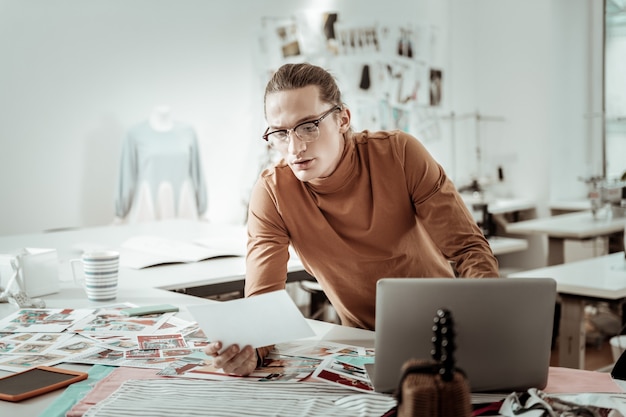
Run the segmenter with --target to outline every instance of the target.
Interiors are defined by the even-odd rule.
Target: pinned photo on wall
[[[396,60],[387,65],[387,73],[388,79],[386,96],[392,105],[405,105],[413,103],[420,105],[429,105],[427,89],[428,79],[428,70],[425,64],[416,61],[402,60]]]
[[[380,52],[380,47],[379,36],[377,26],[373,24],[354,24],[350,25],[343,23],[335,22],[335,34],[338,51],[338,55],[370,55]]]
[[[304,57],[309,61],[314,57],[327,55],[334,36],[334,20],[336,20],[336,13],[324,12],[317,10],[312,10],[304,9],[297,12],[293,15],[293,22],[296,26],[295,39],[291,39],[292,43],[296,39],[301,58]],[[299,55],[291,55],[295,57]]]
[[[431,42],[430,35],[430,28],[425,25],[408,25],[404,26],[393,27],[392,36],[394,47],[394,52],[395,56],[418,61],[425,62],[429,61],[430,57]]]
[[[326,40],[326,46],[328,51],[334,55],[338,55],[339,51],[338,41],[337,41],[335,29],[335,24],[338,19],[338,13],[332,13],[328,12],[322,14],[324,36]]]
[[[430,106],[438,106],[441,104],[442,96],[442,70],[432,68],[430,71]]]
[[[360,89],[365,91],[370,89],[371,85],[371,81],[370,66],[369,64],[363,64],[361,71],[359,86]]]
[[[275,70],[283,64],[289,62],[301,61],[304,54],[298,24],[294,18],[278,18],[264,17],[261,23],[261,27],[258,33],[258,48],[255,52],[264,72],[266,71],[271,75]]]
[[[300,55],[300,45],[297,36],[298,33],[296,24],[290,24],[285,26],[280,26],[276,28],[276,32],[280,40],[282,53],[283,58],[286,58]]]
[[[409,127],[411,123],[411,113],[408,108],[400,107],[392,107],[391,112],[391,123],[390,130],[396,130],[394,129],[401,130],[407,132],[409,131]]]
[[[400,34],[399,38],[397,42],[397,55],[402,56],[409,58],[413,58],[413,52],[414,48],[412,36],[412,32],[408,29],[400,28]]]

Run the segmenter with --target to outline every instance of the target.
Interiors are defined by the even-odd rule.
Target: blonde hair
[[[311,85],[317,86],[319,90],[320,99],[325,102],[335,105],[343,106],[341,94],[335,79],[328,71],[318,66],[306,63],[300,63],[296,64],[286,64],[282,66],[273,74],[266,87],[264,97],[264,112],[265,110],[265,103],[268,95],[272,93],[302,88]]]

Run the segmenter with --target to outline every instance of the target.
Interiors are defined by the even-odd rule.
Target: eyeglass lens
[[[317,138],[319,134],[319,129],[314,122],[309,122],[298,126],[293,130],[300,139],[305,141],[309,140],[313,140]],[[285,131],[279,131],[274,134],[270,136],[283,141],[287,141],[289,135],[290,129]]]
[[[320,135],[319,125],[328,115],[335,111],[340,110],[338,106],[328,110],[319,119],[312,121],[303,123],[291,129],[275,131],[267,135],[269,142],[272,147],[279,147],[288,145],[290,132],[294,132],[297,137],[302,141],[307,142],[315,141]]]

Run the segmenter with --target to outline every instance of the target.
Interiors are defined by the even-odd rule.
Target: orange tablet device
[[[22,372],[17,373],[0,378],[0,400],[11,401],[16,402],[62,388],[79,381],[87,379],[88,373],[58,368],[42,366],[39,366]]]

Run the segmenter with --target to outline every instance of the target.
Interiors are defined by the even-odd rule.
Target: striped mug
[[[119,258],[119,252],[110,250],[99,250],[95,251],[85,252],[80,259],[71,259],[70,263],[74,279],[77,285],[83,286],[86,292],[88,299],[94,301],[108,301],[113,300],[117,297]],[[82,264],[82,273],[77,273],[75,266],[78,264]]]

